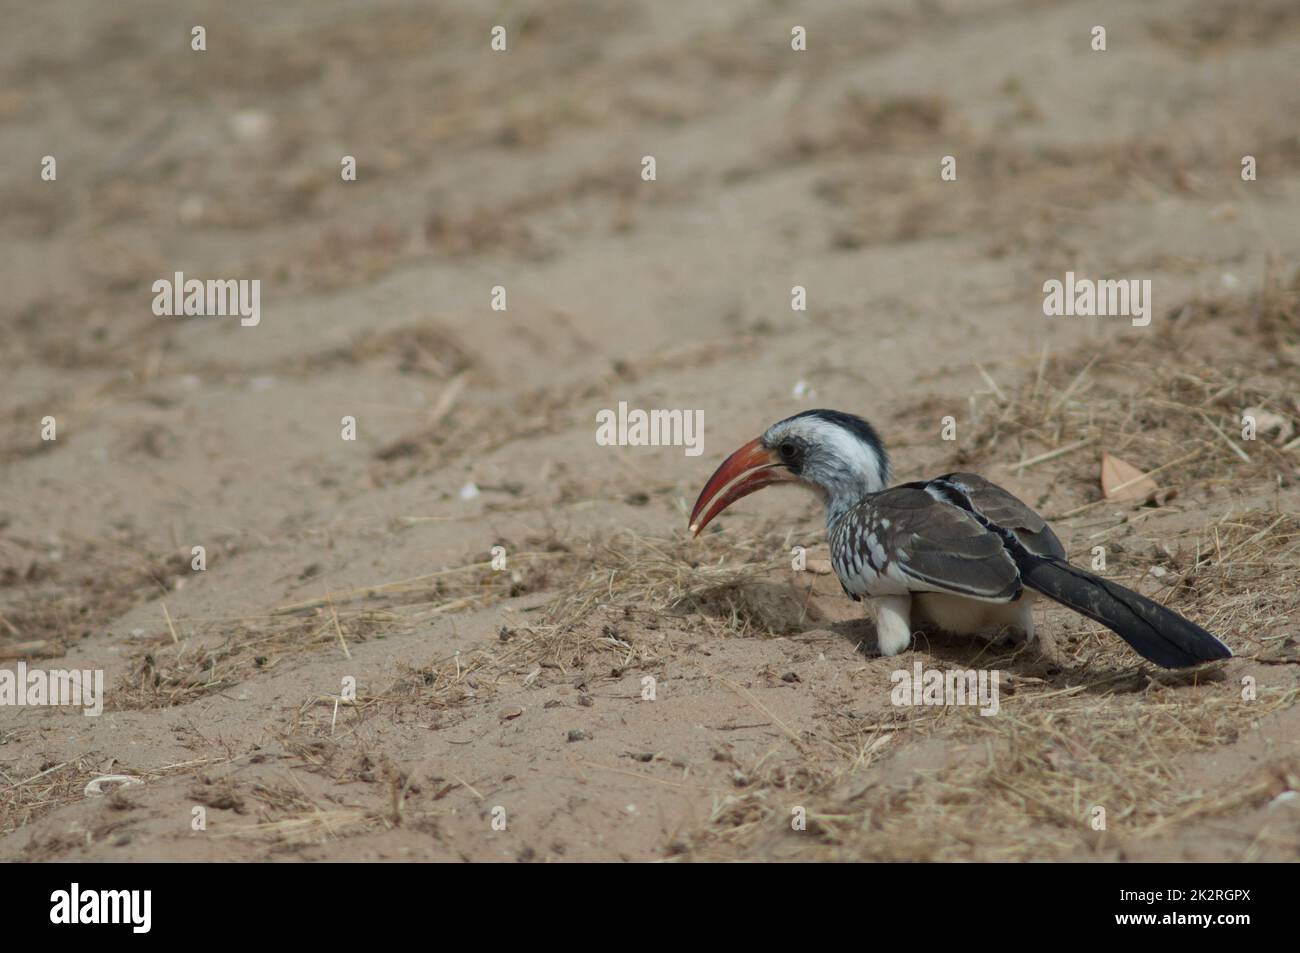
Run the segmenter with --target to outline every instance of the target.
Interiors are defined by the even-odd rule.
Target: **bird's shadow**
[[[823,616],[814,599],[787,581],[758,580],[715,586],[681,599],[673,608],[675,614],[699,613],[722,621],[739,620],[753,626],[756,630],[782,635],[795,635],[812,627],[824,627]]]
[[[1002,647],[975,636],[961,636],[934,629],[915,629],[911,648],[893,659],[909,669],[916,659],[927,659],[965,669],[997,669],[1042,678],[1061,673],[1062,667],[1043,655],[1035,643],[1025,647]],[[881,658],[874,622],[868,618],[832,622],[827,628],[852,643],[856,651],[868,658]]]
[[[1081,686],[1088,692],[1104,695],[1133,693],[1147,690],[1153,680],[1176,684],[1197,676],[1189,673],[1157,669],[1137,658],[1132,666],[1085,665],[1072,666],[1050,656],[1040,639],[1023,646],[1001,646],[974,635],[958,635],[931,628],[915,630],[910,650],[892,658],[898,666],[910,668],[917,660],[934,662],[965,670],[994,669],[1025,677],[1031,677],[1061,688]],[[856,651],[871,659],[882,658],[878,651],[875,624],[869,617],[828,623],[825,628],[850,642]],[[1201,669],[1199,680],[1223,678],[1221,671]]]
[[[1170,671],[1158,668],[1133,654],[1131,664],[1111,662],[1108,657],[1077,663],[1065,660],[1041,638],[1022,646],[999,645],[975,635],[958,635],[927,627],[916,630],[910,650],[891,659],[897,667],[911,669],[917,661],[939,667],[967,670],[999,670],[1015,676],[1039,680],[1056,688],[1076,688],[1098,695],[1130,694],[1148,690],[1153,682],[1173,685],[1222,680],[1222,666]],[[835,620],[826,618],[815,599],[787,582],[751,581],[717,586],[691,596],[676,607],[675,612],[697,612],[723,620],[741,619],[760,631],[795,637],[804,632],[827,631],[846,640],[866,659],[880,658],[874,621],[869,616]]]

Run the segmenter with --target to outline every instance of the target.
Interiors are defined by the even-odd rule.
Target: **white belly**
[[[1017,602],[990,603],[954,595],[938,593],[913,593],[912,605],[912,623],[928,623],[942,630],[956,634],[972,634],[994,630],[1007,626],[1021,626],[1028,617],[1034,594],[1027,589]]]

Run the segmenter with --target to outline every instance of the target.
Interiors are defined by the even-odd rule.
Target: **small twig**
[[[806,749],[802,740],[790,727],[767,708],[747,689],[738,683],[724,676],[712,675],[712,677],[724,683],[762,713],[783,730],[801,752]]]
[[[163,612],[171,634],[173,644],[179,644],[180,642],[176,629],[171,618],[165,602],[163,600],[162,605]]]
[[[995,381],[982,365],[978,364],[974,365],[979,373],[1001,403],[1006,403],[1007,399]]]
[[[46,775],[65,767],[73,762],[64,762],[46,769],[28,778],[13,785],[13,787],[18,787],[36,780]]]
[[[478,799],[483,800],[484,795],[480,792],[469,783],[454,773],[451,773],[451,777]]]
[[[438,425],[452,409],[468,378],[468,371],[463,371],[452,379],[442,391],[437,400],[428,418],[428,426],[432,428]]]
[[[1069,453],[1093,443],[1093,438],[1085,438],[1076,442],[1020,461],[1012,466],[1012,468],[1021,471],[1037,464],[1046,462]]]
[[[331,598],[327,592],[326,597],[338,638],[346,659],[351,660],[351,655],[342,631],[338,615]]]
[[[0,659],[19,658],[46,654],[53,646],[52,642],[43,639],[16,643],[0,646]]]
[[[1202,412],[1198,411],[1198,413],[1204,421],[1229,447],[1237,456],[1247,463],[1251,462],[1250,456],[1228,437],[1227,434],[1216,425]]]

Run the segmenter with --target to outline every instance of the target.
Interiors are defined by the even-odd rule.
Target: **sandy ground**
[[[105,671],[106,711],[0,707],[0,859],[15,860],[1297,859],[1300,853],[1300,732],[1297,599],[1300,337],[1294,264],[1300,243],[1300,9],[1293,0],[1106,2],[654,2],[376,3],[137,2],[126,6],[49,0],[7,20],[0,48],[0,308],[0,660]],[[868,415],[890,442],[900,480],[975,467],[1049,515],[1076,560],[1109,546],[1109,572],[1219,632],[1239,657],[1197,677],[1159,676],[1102,629],[1058,608],[1036,611],[1044,644],[1010,655],[959,638],[924,640],[902,665],[998,668],[1006,677],[1000,715],[890,704],[892,660],[875,657],[873,629],[830,576],[790,571],[791,547],[826,558],[816,503],[777,492],[750,498],[691,543],[685,514],[717,461],[777,418],[817,405]],[[154,316],[151,283],[174,274],[261,279],[262,322]],[[1042,315],[1042,284],[1065,274],[1152,280],[1153,321]],[[619,405],[703,410],[704,451],[596,445],[595,414]],[[1164,506],[1099,502],[1098,460],[1105,449],[1159,475]],[[1254,406],[1275,423],[1252,444],[1240,439],[1240,413]],[[104,774],[144,781],[97,798],[84,789]],[[507,26],[508,53],[488,49],[493,24]],[[188,49],[193,24],[207,27],[207,52]],[[807,27],[808,51],[790,51],[792,25]],[[358,181],[340,180],[342,155],[357,156]],[[1089,49],[1093,24],[1107,27],[1107,52]],[[807,312],[790,310],[793,285],[807,287]],[[38,178],[45,154],[57,157],[57,181]],[[943,156],[957,157],[957,181],[940,181]],[[1257,157],[1258,181],[1240,178],[1245,154]],[[641,180],[642,156],[656,157],[657,181]]]

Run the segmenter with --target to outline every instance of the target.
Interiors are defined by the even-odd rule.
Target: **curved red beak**
[[[791,481],[796,479],[760,441],[757,437],[732,453],[717,469],[701,491],[690,516],[690,532],[695,536],[721,512],[736,501],[772,483]]]

